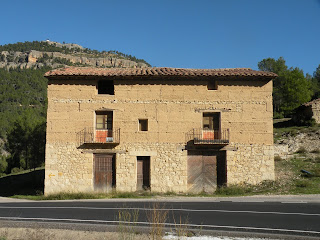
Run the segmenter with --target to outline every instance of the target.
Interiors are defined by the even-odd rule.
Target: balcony
[[[193,129],[189,131],[186,135],[186,138],[187,142],[192,141],[196,145],[223,145],[228,145],[229,143],[229,129],[225,129],[213,130],[199,128],[197,129]]]
[[[86,128],[77,133],[77,137],[79,144],[79,145],[88,144],[97,144],[112,145],[116,145],[120,143],[120,128],[112,130],[96,129],[92,127],[93,128]]]

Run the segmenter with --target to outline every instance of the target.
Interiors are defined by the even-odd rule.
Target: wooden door
[[[114,155],[99,154],[95,154],[94,157],[94,188],[95,190],[106,191],[110,191],[115,185],[115,162]]]
[[[215,191],[217,184],[217,156],[213,154],[199,151],[189,153],[188,160],[188,191],[196,193],[202,192],[202,191],[211,193]]]
[[[145,190],[150,188],[150,157],[144,156],[142,157],[137,157],[137,190]]]

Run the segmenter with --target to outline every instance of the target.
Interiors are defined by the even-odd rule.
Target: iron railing
[[[91,144],[96,143],[103,144],[101,143],[108,144],[106,143],[113,144],[119,144],[120,142],[120,128],[112,130],[96,129],[92,127],[90,128],[85,128],[79,132],[77,133],[77,137],[79,145],[85,144],[87,143]]]
[[[186,135],[186,138],[187,142],[192,141],[196,144],[229,144],[229,129],[220,129],[212,130],[200,128],[196,128],[198,129],[193,129],[189,131]]]

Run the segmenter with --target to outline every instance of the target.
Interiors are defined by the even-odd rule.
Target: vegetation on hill
[[[258,63],[259,69],[263,71],[269,71],[278,74],[278,76],[273,82],[273,97],[274,117],[277,118],[287,117],[292,115],[295,108],[299,107],[300,105],[309,101],[316,98],[320,97],[320,64],[315,71],[313,76],[308,74],[304,75],[303,70],[296,67],[295,68],[291,67],[289,69],[283,57],[281,57],[276,60],[272,58],[264,59]]]
[[[0,137],[6,140],[2,147],[10,154],[8,155],[2,150],[0,157],[0,173],[8,173],[25,169],[34,168],[40,166],[44,161],[45,132],[47,97],[47,79],[43,77],[44,73],[50,69],[45,68],[39,69],[10,70],[0,69]]]

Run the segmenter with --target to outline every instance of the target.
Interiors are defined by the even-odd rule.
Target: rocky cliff
[[[45,46],[53,45],[55,50],[49,49],[52,51],[41,51],[37,50],[19,51],[10,50],[0,51],[0,68],[11,68],[15,69],[18,68],[22,69],[35,68],[40,68],[46,66],[54,68],[60,67],[65,65],[101,67],[116,67],[137,68],[151,66],[143,60],[127,55],[113,51],[105,52],[99,52],[95,50],[90,50],[76,44],[67,44],[48,41],[45,41],[40,43]],[[46,50],[46,47],[42,48]],[[13,47],[8,49],[14,49]]]

